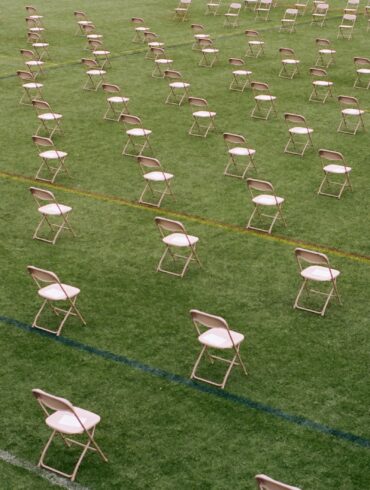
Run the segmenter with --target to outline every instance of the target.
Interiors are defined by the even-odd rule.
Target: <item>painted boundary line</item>
[[[195,215],[191,215],[183,212],[170,210],[165,208],[160,209],[116,196],[112,196],[86,190],[68,187],[58,184],[43,183],[43,186],[53,189],[57,189],[63,192],[100,201],[111,203],[135,209],[145,210],[154,214],[164,214],[173,218],[184,219],[195,223],[225,230],[231,232],[237,233],[248,236],[253,236],[265,240],[275,242],[289,246],[302,247],[309,248],[324,253],[329,253],[336,256],[360,263],[370,264],[370,256],[345,251],[337,248],[279,235],[269,235],[265,233],[247,229],[240,226],[202,217]],[[40,185],[40,182],[33,178],[1,171],[0,172],[0,178],[21,182],[34,185]]]
[[[76,483],[70,481],[55,474],[49,472],[36,466],[29,461],[20,459],[12,454],[6,451],[0,449],[0,460],[12,465],[26,470],[46,480],[53,485],[58,487],[65,488],[69,490],[89,490],[88,487],[84,487]],[[7,482],[3,482],[3,484]]]
[[[92,355],[132,368],[158,378],[207,394],[268,415],[304,428],[348,442],[363,448],[370,448],[370,440],[352,433],[329,427],[298,415],[292,415],[281,410],[236,394],[207,385],[198,383],[173,373],[145,364],[133,359],[85,344],[73,339],[61,336],[57,337],[54,335],[44,331],[35,329],[29,325],[5,316],[0,316],[0,322],[13,326],[26,332],[35,334],[46,337],[55,342]]]

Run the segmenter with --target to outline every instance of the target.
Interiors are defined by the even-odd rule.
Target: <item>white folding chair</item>
[[[298,14],[299,12],[297,8],[289,8],[285,10],[283,18],[282,17],[279,32],[286,31],[290,33],[295,32],[296,32],[296,28],[295,27],[297,19]]]
[[[252,71],[244,69],[245,63],[243,59],[235,58],[229,58],[229,65],[233,67],[232,76],[232,80],[229,86],[229,90],[243,92],[249,85],[250,87]]]
[[[193,108],[199,109],[192,113],[193,118],[193,122],[190,128],[188,133],[189,135],[198,136],[206,138],[210,130],[216,130],[215,123],[216,112],[209,111],[208,104],[207,100],[202,98],[194,97],[189,97],[188,99],[189,105]]]
[[[166,70],[164,73],[165,78],[170,82],[169,87],[170,91],[165,101],[166,104],[169,104],[181,106],[185,102],[188,100],[189,94],[189,90],[190,84],[184,81],[180,72],[172,70]]]
[[[192,46],[192,49],[197,51],[201,51],[201,48],[199,42],[203,39],[210,39],[210,35],[205,32],[205,27],[201,24],[191,24],[191,28],[193,33],[194,38],[194,42]]]
[[[217,15],[222,3],[222,0],[214,0],[210,1],[208,0],[206,6],[205,16],[206,15],[211,15],[215,16]]]
[[[87,77],[88,77],[86,82],[82,89],[92,91],[97,91],[98,89],[104,81],[104,76],[107,72],[105,70],[101,69],[99,64],[95,59],[82,58],[81,63],[89,69],[86,72]]]
[[[30,106],[32,106],[32,99],[37,98],[42,99],[42,94],[41,90],[44,85],[36,82],[34,74],[30,71],[18,70],[17,75],[23,83],[22,84],[24,91],[20,100],[19,104]]]
[[[359,104],[357,98],[350,96],[338,96],[338,100],[341,107],[341,120],[336,132],[340,132],[355,135],[360,128],[365,129],[363,118],[364,110],[360,109]]]
[[[76,306],[76,301],[80,291],[78,288],[62,283],[54,272],[42,269],[32,266],[27,266],[27,270],[34,281],[38,289],[38,295],[43,301],[32,323],[32,327],[40,329],[59,336],[67,319],[71,316],[77,316],[84,326],[86,323]],[[60,322],[54,329],[45,326],[38,325],[39,318],[47,305]],[[64,303],[64,308],[57,307],[55,304]]]
[[[63,116],[61,114],[53,112],[48,102],[43,100],[33,99],[32,102],[33,107],[35,108],[40,122],[39,126],[34,134],[37,136],[41,130],[44,130],[47,134],[50,139],[56,131],[63,132],[61,127],[60,122]]]
[[[85,12],[81,11],[74,11],[74,16],[76,20],[77,24],[75,35],[81,34],[84,35],[84,26],[93,24],[91,23],[93,22],[89,20]]]
[[[201,58],[199,62],[199,66],[204,67],[211,67],[218,61],[219,49],[215,48],[213,42],[210,38],[204,38],[199,40],[199,45],[201,52]]]
[[[25,64],[29,71],[33,74],[34,78],[35,78],[40,75],[43,74],[43,69],[44,61],[38,59],[38,58],[32,50],[26,49],[21,49],[20,52],[22,56],[25,61]]]
[[[161,217],[156,217],[155,222],[159,230],[165,249],[161,257],[156,270],[183,278],[184,275],[191,262],[196,262],[201,268],[201,264],[197,253],[196,248],[199,238],[188,234],[183,224],[180,222]],[[171,266],[171,268],[164,268],[163,264],[166,260],[168,256],[171,260],[167,267]],[[184,265],[180,266],[179,270],[175,270],[179,259]],[[179,249],[184,251],[188,255],[183,255],[176,253]]]
[[[187,21],[189,17],[188,16],[191,3],[192,0],[179,0],[179,3],[177,8],[175,8],[174,15],[174,19],[176,20],[183,21],[181,22]]]
[[[317,25],[321,27],[325,25],[328,12],[329,8],[329,4],[325,3],[318,3],[317,5],[316,3],[314,10],[312,14],[312,18],[311,25]]]
[[[322,38],[317,38],[315,41],[318,51],[318,55],[315,65],[321,67],[328,68],[330,65],[335,63],[335,58],[336,50],[332,49],[331,43],[328,39]]]
[[[32,46],[35,55],[37,60],[42,60],[43,58],[50,57],[48,51],[49,43],[45,42],[43,42],[42,37],[39,33],[33,32],[28,32],[27,35],[27,40]]]
[[[360,88],[369,89],[370,85],[370,59],[363,57],[354,57],[354,62],[356,73],[356,78],[354,83],[353,88]]]
[[[164,48],[164,43],[160,41],[159,42],[159,37],[156,33],[149,31],[145,31],[144,34],[144,40],[147,45],[148,49],[146,53],[145,58],[150,60],[154,59],[153,52],[152,54],[151,48]]]
[[[160,47],[150,47],[151,54],[151,58],[154,62],[153,70],[151,76],[154,78],[165,78],[165,70],[171,70],[172,66],[173,60],[166,57],[164,49]]]
[[[299,68],[300,60],[296,59],[294,50],[290,48],[279,48],[279,51],[281,59],[281,68],[278,76],[281,78],[293,79],[295,75],[299,74]]]
[[[234,2],[229,5],[228,10],[224,15],[224,26],[231,27],[235,27],[239,26],[239,19],[241,8],[242,7],[241,3],[236,3]]]
[[[308,100],[311,101],[325,103],[328,97],[333,97],[332,88],[334,83],[327,79],[328,75],[325,69],[319,68],[314,67],[309,69],[312,80],[313,89]]]
[[[267,83],[252,81],[250,85],[254,96],[255,104],[250,117],[267,120],[272,112],[277,117],[277,113],[275,105],[276,96],[271,95],[268,84]]]
[[[111,54],[109,50],[103,49],[103,43],[101,39],[89,39],[88,42],[89,49],[90,49],[93,55],[95,60],[98,64],[100,68],[100,69],[104,69],[106,66],[110,68],[111,64],[109,58],[110,54]]]
[[[348,0],[347,3],[347,4],[344,10],[349,13],[357,14],[359,6],[360,0]]]
[[[282,210],[282,206],[284,202],[284,198],[277,196],[271,182],[249,178],[246,181],[247,186],[250,191],[254,208],[246,226],[247,229],[252,229],[270,234],[275,223],[278,219],[282,221],[285,227],[287,226]],[[273,209],[274,214],[266,214],[260,210],[265,209]],[[255,218],[258,219],[259,226],[253,224]],[[268,218],[267,226],[265,223],[267,221],[263,218]]]
[[[174,175],[165,171],[158,159],[144,156],[138,156],[138,162],[145,182],[145,186],[139,198],[139,203],[147,204],[159,208],[165,196],[170,195],[175,201],[175,198],[171,188],[171,183]],[[151,198],[149,201],[146,195],[150,194]],[[154,198],[158,196],[155,200]]]
[[[144,129],[140,118],[136,116],[124,113],[120,115],[119,121],[123,123],[126,130],[127,140],[123,148],[122,155],[130,156],[135,157],[141,156],[145,149],[149,149],[153,154],[153,151],[149,141],[149,137],[153,131],[146,129]],[[130,129],[126,129],[128,127],[133,127]]]
[[[98,453],[103,461],[108,462],[108,460],[98,445],[95,440],[95,430],[101,419],[99,415],[81,408],[73,406],[68,400],[50,394],[40,389],[33,389],[32,393],[40,405],[46,417],[44,422],[53,431],[43,450],[38,463],[38,467],[41,467],[70,479],[73,483],[75,479],[79,468],[88,450]],[[44,462],[48,450],[55,436],[61,437],[66,447],[70,447],[72,444],[81,447],[82,451],[73,469],[72,473],[66,473],[48,465]],[[86,436],[85,443],[71,437]]]
[[[307,311],[324,316],[328,305],[331,299],[334,298],[338,300],[339,304],[342,304],[339,295],[336,282],[337,278],[340,274],[340,271],[331,268],[328,257],[325,254],[314,251],[301,248],[295,248],[295,254],[299,269],[300,276],[302,277],[302,284],[295,300],[293,308]],[[321,296],[326,298],[324,303],[320,309],[317,309],[317,304],[314,303],[314,298]],[[302,305],[299,301],[304,293],[306,293],[307,298],[311,300],[310,304]],[[319,289],[313,289],[310,285],[315,282],[318,288],[318,282],[324,285]],[[330,283],[330,289],[324,289],[326,283]]]
[[[134,36],[132,40],[132,42],[140,43],[144,43],[145,41],[144,33],[150,31],[150,28],[144,25],[144,19],[139,17],[132,17],[131,20],[131,24],[133,25],[134,29]]]
[[[259,0],[258,6],[256,7],[255,11],[256,13],[255,20],[260,19],[266,21],[269,19],[269,15],[272,7],[272,0]]]
[[[45,33],[45,29],[42,25],[41,23],[41,19],[37,19],[32,16],[30,16],[25,19],[28,31],[28,32],[32,32],[37,33],[43,38],[43,37]]]
[[[227,322],[224,318],[207,313],[194,309],[189,310],[198,340],[202,347],[193,367],[190,378],[204,382],[224,389],[231,371],[234,366],[240,366],[244,374],[248,375],[240,354],[240,347],[244,339],[244,335],[230,329]],[[212,364],[216,361],[220,361],[227,364],[227,369],[221,382],[216,381],[197,374],[202,357],[205,355]],[[232,357],[223,357],[226,351],[232,351]],[[219,355],[212,353],[218,351],[223,353],[223,355]]]
[[[259,474],[255,476],[255,477],[258,488],[258,490],[300,490],[298,487],[292,486],[273,479],[263,474]]]
[[[119,86],[114,84],[107,83],[103,83],[102,86],[103,91],[110,95],[107,99],[108,106],[103,118],[104,119],[118,122],[122,114],[129,114],[128,103],[130,99],[121,95],[121,90]],[[118,106],[119,110],[116,110]]]
[[[47,190],[34,187],[30,187],[30,191],[36,203],[38,210],[42,217],[41,220],[37,226],[32,238],[49,243],[55,244],[59,235],[64,229],[69,231],[74,237],[76,236],[68,220],[68,214],[72,211],[72,207],[62,204],[57,202],[53,193]],[[45,232],[41,235],[38,233],[44,228],[48,228],[49,234]],[[52,236],[49,238],[50,232]]]
[[[344,13],[341,23],[338,27],[338,29],[337,38],[341,37],[344,39],[348,39],[348,40],[352,39],[354,27],[356,22],[357,17],[355,14],[349,13]]]
[[[65,164],[65,160],[68,154],[55,148],[53,141],[49,138],[33,135],[32,139],[37,148],[39,157],[41,158],[41,164],[34,178],[37,180],[53,183],[60,172],[66,172],[70,176],[69,172]],[[45,173],[44,170],[48,172],[48,177],[41,175]]]
[[[264,40],[263,42],[258,31],[247,29],[249,30],[245,30],[245,35],[247,39],[247,49],[245,55],[245,56],[249,57],[253,57],[256,58],[263,54],[264,54]]]
[[[228,160],[223,175],[244,179],[248,171],[252,166],[256,172],[257,170],[254,161],[254,157],[256,150],[249,148],[245,138],[241,135],[230,133],[224,133],[223,138],[227,148],[228,156]]]
[[[313,129],[308,127],[307,123],[304,116],[296,114],[290,113],[285,113],[284,116],[285,121],[288,127],[289,138],[284,150],[284,153],[287,153],[296,155],[303,156],[305,152],[309,147],[313,148],[313,144],[312,137]]]
[[[348,166],[342,154],[338,152],[330,150],[320,149],[319,154],[323,167],[324,177],[319,187],[318,194],[333,197],[340,199],[343,192],[348,187],[352,192],[352,187],[349,176],[352,168]],[[339,187],[339,192],[335,193],[331,190],[333,186],[335,187]],[[342,177],[341,181],[335,180],[336,181],[331,180],[332,177]]]

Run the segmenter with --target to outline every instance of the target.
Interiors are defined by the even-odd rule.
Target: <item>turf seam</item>
[[[333,428],[298,415],[294,415],[287,413],[282,410],[231,392],[193,381],[180,375],[169,372],[165,370],[148,365],[120,354],[116,354],[106,350],[103,350],[67,337],[61,336],[58,337],[45,331],[36,329],[29,325],[12,318],[4,316],[0,316],[0,322],[7,325],[14,326],[23,331],[45,337],[55,342],[92,355],[123,365],[179,385],[243,406],[274,417],[301,427],[348,442],[363,448],[370,448],[370,439],[348,432]]]

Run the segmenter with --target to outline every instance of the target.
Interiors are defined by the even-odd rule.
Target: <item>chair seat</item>
[[[63,116],[61,114],[57,113],[46,113],[38,115],[38,118],[41,120],[47,120],[45,121],[52,120],[61,119]]]
[[[204,111],[197,111],[193,113],[193,116],[198,117],[204,118],[208,118],[216,116],[216,112]]]
[[[94,53],[92,54],[97,55],[106,55],[110,54],[110,51],[104,50],[97,50],[92,52]]]
[[[271,101],[276,99],[276,96],[266,95],[258,95],[254,97],[256,99],[254,100],[267,101]]]
[[[46,423],[51,429],[55,430],[64,434],[79,434],[85,432],[77,418],[70,412],[60,410],[55,412],[46,418]],[[76,407],[74,407],[75,411],[86,429],[89,430],[95,426],[100,422],[100,416],[92,412]]]
[[[198,237],[184,234],[182,233],[173,233],[169,235],[168,235],[161,240],[166,244],[166,245],[180,247],[188,247],[197,243],[199,239]]]
[[[148,27],[140,26],[141,27],[136,27],[135,30],[136,31],[142,32],[150,30],[149,29]]]
[[[151,134],[152,132],[153,131],[141,128],[132,128],[134,129],[127,130],[126,133],[127,135],[134,136],[146,136]]]
[[[48,47],[49,45],[48,43],[44,43],[40,42],[41,43],[33,43],[32,46],[37,48],[41,48]]]
[[[78,24],[82,26],[83,25],[91,25],[92,23],[92,21],[85,20],[81,20],[77,22]]]
[[[44,62],[43,61],[35,60],[29,60],[31,61],[27,61],[25,64],[29,66],[40,66],[44,64]]]
[[[253,41],[249,41],[248,44],[251,45],[263,45],[264,43],[263,41],[251,40]]]
[[[304,127],[294,127],[289,129],[289,133],[298,134],[309,134],[313,132],[313,129]]]
[[[326,86],[326,87],[334,85],[333,84],[333,82],[321,80],[316,80],[318,81],[313,81],[312,83],[317,86]]]
[[[42,27],[31,27],[33,28],[29,28],[30,33],[31,32],[35,32],[37,33],[39,32],[43,32],[45,29]]]
[[[362,68],[355,71],[358,73],[363,74],[370,74],[370,69]]]
[[[334,269],[330,269],[326,267],[315,265],[306,268],[301,272],[301,276],[307,279],[324,282],[326,281],[330,281],[334,278],[339,277],[340,271]],[[331,275],[330,273],[331,270]]]
[[[282,63],[287,64],[299,64],[300,62],[299,60],[293,59],[284,59],[283,58]]]
[[[194,38],[199,39],[207,39],[211,36],[207,34],[196,34],[195,33]]]
[[[232,13],[225,13],[224,15],[228,17],[238,17],[238,14]]]
[[[237,156],[241,156],[254,155],[256,152],[256,150],[242,147],[237,147],[230,149],[228,152],[229,154]]]
[[[48,150],[46,151],[41,153],[38,155],[42,158],[49,159],[54,159],[63,158],[67,156],[67,153],[62,151],[54,150]]]
[[[233,74],[243,76],[251,75],[252,73],[251,71],[245,70],[237,70],[233,71]]]
[[[319,50],[319,53],[324,54],[335,54],[336,52],[335,50],[327,49],[323,49]]]
[[[111,96],[113,97],[109,97],[107,100],[112,103],[121,103],[128,102],[129,100],[129,98],[120,96]]]
[[[348,109],[341,110],[342,114],[349,115],[356,115],[356,116],[364,114],[365,111],[363,110],[352,108],[348,108]]]
[[[284,202],[284,198],[267,194],[262,194],[253,198],[252,201],[253,202],[258,205],[267,206],[275,206]]]
[[[99,75],[103,75],[107,73],[106,72],[105,70],[92,69],[94,70],[88,70],[86,73],[89,75],[95,76]]]
[[[169,180],[173,178],[175,176],[174,175],[169,173],[157,171],[154,171],[144,174],[144,179],[157,182]]]
[[[39,20],[37,19],[41,19],[44,17],[41,15],[33,15],[29,16],[30,19]]]
[[[232,348],[234,342],[234,345],[239,345],[244,339],[244,335],[237,332],[231,330],[227,331],[226,329],[222,328],[212,328],[202,333],[198,338],[199,342],[208,347],[213,348],[223,348],[225,349]],[[232,341],[230,338],[231,335]]]
[[[173,82],[169,84],[170,87],[175,88],[186,88],[190,86],[190,84],[185,82]]]
[[[162,42],[149,42],[148,45],[150,47],[160,47],[164,46],[164,43]]]
[[[43,84],[39,83],[31,82],[29,83],[28,83],[21,85],[25,88],[31,89],[42,88],[43,86]]]
[[[71,207],[61,204],[57,205],[53,203],[54,204],[49,204],[39,207],[38,210],[41,214],[46,215],[54,216],[58,216],[69,213],[72,209]]]
[[[219,50],[215,48],[206,48],[202,49],[202,52],[208,54],[214,54],[219,52]]]
[[[324,167],[323,168],[324,171],[328,173],[341,174],[349,173],[352,169],[353,168],[349,167],[333,164],[331,164]]]
[[[173,63],[173,60],[171,59],[157,58],[159,59],[155,59],[154,62],[158,64],[169,64]]]
[[[62,284],[63,290],[58,283],[53,283],[41,288],[38,292],[39,296],[43,298],[48,300],[53,301],[65,300],[69,298],[71,299],[75,297],[80,293],[80,289],[75,287],[64,284]]]
[[[99,39],[103,37],[101,34],[90,34],[86,36],[88,40],[89,39]]]

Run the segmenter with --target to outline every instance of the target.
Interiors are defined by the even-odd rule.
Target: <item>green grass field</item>
[[[370,272],[368,220],[369,206],[368,132],[353,136],[337,133],[341,113],[335,96],[324,104],[307,102],[312,88],[308,70],[316,61],[315,37],[327,37],[337,51],[336,64],[327,69],[336,94],[357,96],[362,108],[370,111],[370,92],[352,88],[355,76],[353,56],[368,56],[369,39],[364,16],[359,14],[352,41],[336,39],[344,1],[333,0],[326,28],[311,26],[311,7],[299,20],[295,34],[280,33],[278,29],[286,4],[273,9],[270,22],[255,21],[252,11],[243,10],[239,29],[224,28],[222,16],[204,16],[205,0],[193,0],[189,22],[179,23],[172,19],[175,0],[38,1],[35,5],[43,15],[51,59],[46,61],[43,94],[54,110],[63,114],[63,134],[53,138],[58,149],[68,152],[67,164],[73,177],[60,174],[54,186],[34,181],[39,162],[31,137],[38,127],[34,110],[18,104],[22,89],[15,73],[24,66],[18,49],[27,47],[24,2],[17,0],[1,5],[3,39],[0,60],[2,154],[0,171],[1,201],[2,290],[0,315],[2,411],[0,449],[35,465],[49,433],[30,391],[37,387],[63,397],[102,416],[95,438],[110,459],[107,465],[91,453],[82,464],[76,481],[90,489],[255,489],[254,475],[261,472],[306,490],[369,490],[369,337],[368,333]],[[124,139],[123,125],[103,120],[107,94],[81,90],[87,76],[79,60],[89,56],[83,36],[75,36],[74,10],[84,10],[95,24],[112,56],[106,80],[119,85],[130,99],[129,108],[152,133],[154,155],[175,178],[173,188],[177,200],[165,199],[160,210],[136,204],[144,183],[135,159],[121,156]],[[234,368],[224,392],[187,381],[199,348],[188,313],[192,307],[226,318],[232,328],[246,335],[241,351],[249,376]],[[244,182],[222,175],[227,158],[222,136],[224,132],[242,133],[256,153],[257,178],[273,181],[278,194],[284,197],[287,228],[277,223],[271,237],[244,230],[253,207]],[[191,83],[191,95],[205,98],[216,113],[217,131],[204,139],[189,136],[191,108],[166,105],[168,82],[150,77],[153,63],[145,59],[146,46],[134,43],[130,18],[139,15],[163,40],[174,67]],[[26,267],[30,264],[56,272],[64,282],[81,288],[78,304],[88,324],[85,328],[73,319],[67,322],[60,339],[29,329],[40,303]],[[344,304],[331,303],[324,318],[292,308],[300,282],[293,251],[297,245],[327,253],[333,266],[342,272],[337,284]],[[265,121],[250,119],[254,99],[249,88],[242,93],[228,91],[231,75],[228,57],[244,57],[246,45],[244,29],[258,29],[265,42],[266,56],[257,59],[245,58],[253,79],[268,83],[277,100],[278,117]],[[198,251],[203,267],[191,266],[183,280],[154,272],[163,249],[153,220],[156,215],[180,220],[199,240]],[[39,218],[28,188],[33,184],[53,191],[60,202],[74,207],[70,220],[78,236],[74,239],[65,232],[54,247],[31,239]],[[352,169],[353,192],[346,191],[340,200],[316,195],[323,175],[317,149],[324,148],[342,152]],[[288,137],[283,112],[302,113],[313,130],[314,147],[302,158],[282,153]],[[220,51],[220,61],[211,69],[199,68],[199,53],[192,51],[191,22],[203,24]],[[1,489],[39,489],[53,486],[38,475],[0,461]],[[301,61],[300,75],[292,80],[280,79],[279,47],[292,47]],[[77,455],[56,443],[49,460],[68,471]],[[205,366],[206,375],[218,375],[218,366]]]

